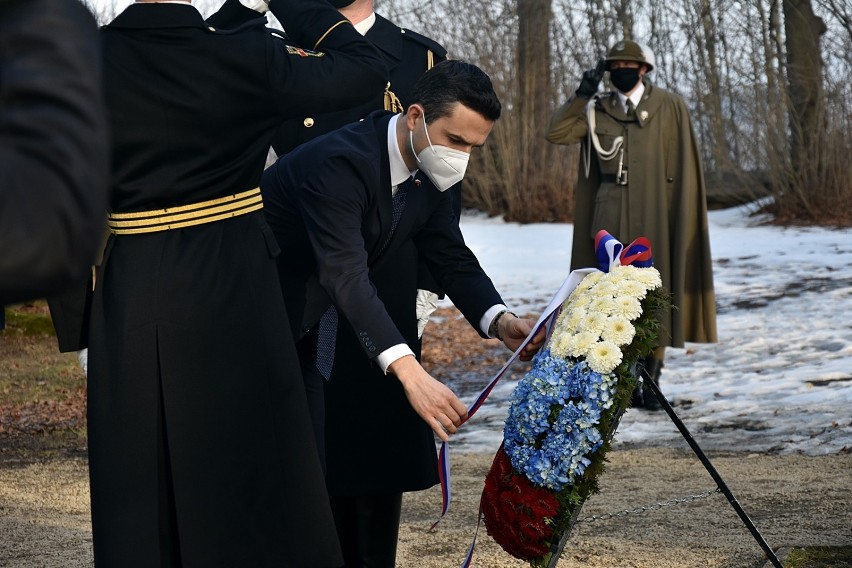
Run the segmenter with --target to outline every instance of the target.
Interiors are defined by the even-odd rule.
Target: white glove
[[[84,348],[84,349],[77,351],[77,356],[79,364],[85,375],[87,376],[88,358],[88,348]]]
[[[439,296],[433,292],[426,290],[418,289],[416,299],[416,313],[418,329],[418,337],[421,338],[431,315],[438,306]]]
[[[269,2],[265,0],[240,0],[240,3],[245,7],[251,9],[260,13],[265,14],[269,9]]]

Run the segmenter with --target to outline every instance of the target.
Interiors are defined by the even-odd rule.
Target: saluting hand
[[[598,90],[598,86],[601,82],[605,71],[606,63],[604,59],[598,61],[596,68],[588,70],[584,72],[579,86],[575,92],[578,97],[587,99],[592,97]]]
[[[435,379],[425,371],[413,355],[407,355],[395,361],[389,366],[388,371],[394,374],[402,383],[406,397],[413,408],[422,419],[428,424],[442,441],[447,442],[450,434],[455,433],[463,421],[467,419],[467,408],[449,388]]]

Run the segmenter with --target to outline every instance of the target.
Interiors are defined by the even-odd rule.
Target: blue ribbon
[[[653,266],[653,261],[650,242],[646,237],[639,237],[630,243],[626,247],[605,230],[600,230],[595,237],[595,255],[601,271],[608,272],[615,266],[630,265],[643,268]]]

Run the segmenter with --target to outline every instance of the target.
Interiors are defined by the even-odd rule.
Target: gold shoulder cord
[[[338,22],[333,25],[318,39],[313,48],[313,51],[317,51],[320,44],[334,29],[341,25],[346,24],[352,24],[347,18],[343,20]]]
[[[384,110],[395,112],[395,113],[404,112],[404,108],[403,105],[396,95],[390,89],[390,82],[388,82],[386,88],[384,92]]]
[[[388,82],[384,94],[384,109],[393,112],[404,112],[404,106],[395,94],[390,89],[390,82]],[[427,50],[427,70],[431,69],[434,65],[434,54],[432,50]]]

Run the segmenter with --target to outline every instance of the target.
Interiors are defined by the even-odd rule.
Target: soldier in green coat
[[[645,360],[646,378],[658,382],[666,346],[683,347],[685,342],[713,342],[717,341],[715,300],[709,241],[705,187],[697,144],[687,108],[682,98],[653,85],[645,75],[654,69],[654,54],[648,47],[631,40],[617,42],[595,69],[586,71],[576,92],[552,117],[547,134],[548,142],[566,145],[581,143],[581,160],[575,194],[575,217],[571,269],[595,266],[594,235],[603,228],[625,245],[639,236],[650,238],[655,266],[660,272],[664,286],[672,293],[675,308],[661,315],[662,330],[660,344],[654,355]],[[659,402],[649,393],[637,392],[633,403],[649,409],[659,409]],[[608,70],[614,91],[600,93],[597,87]]]

